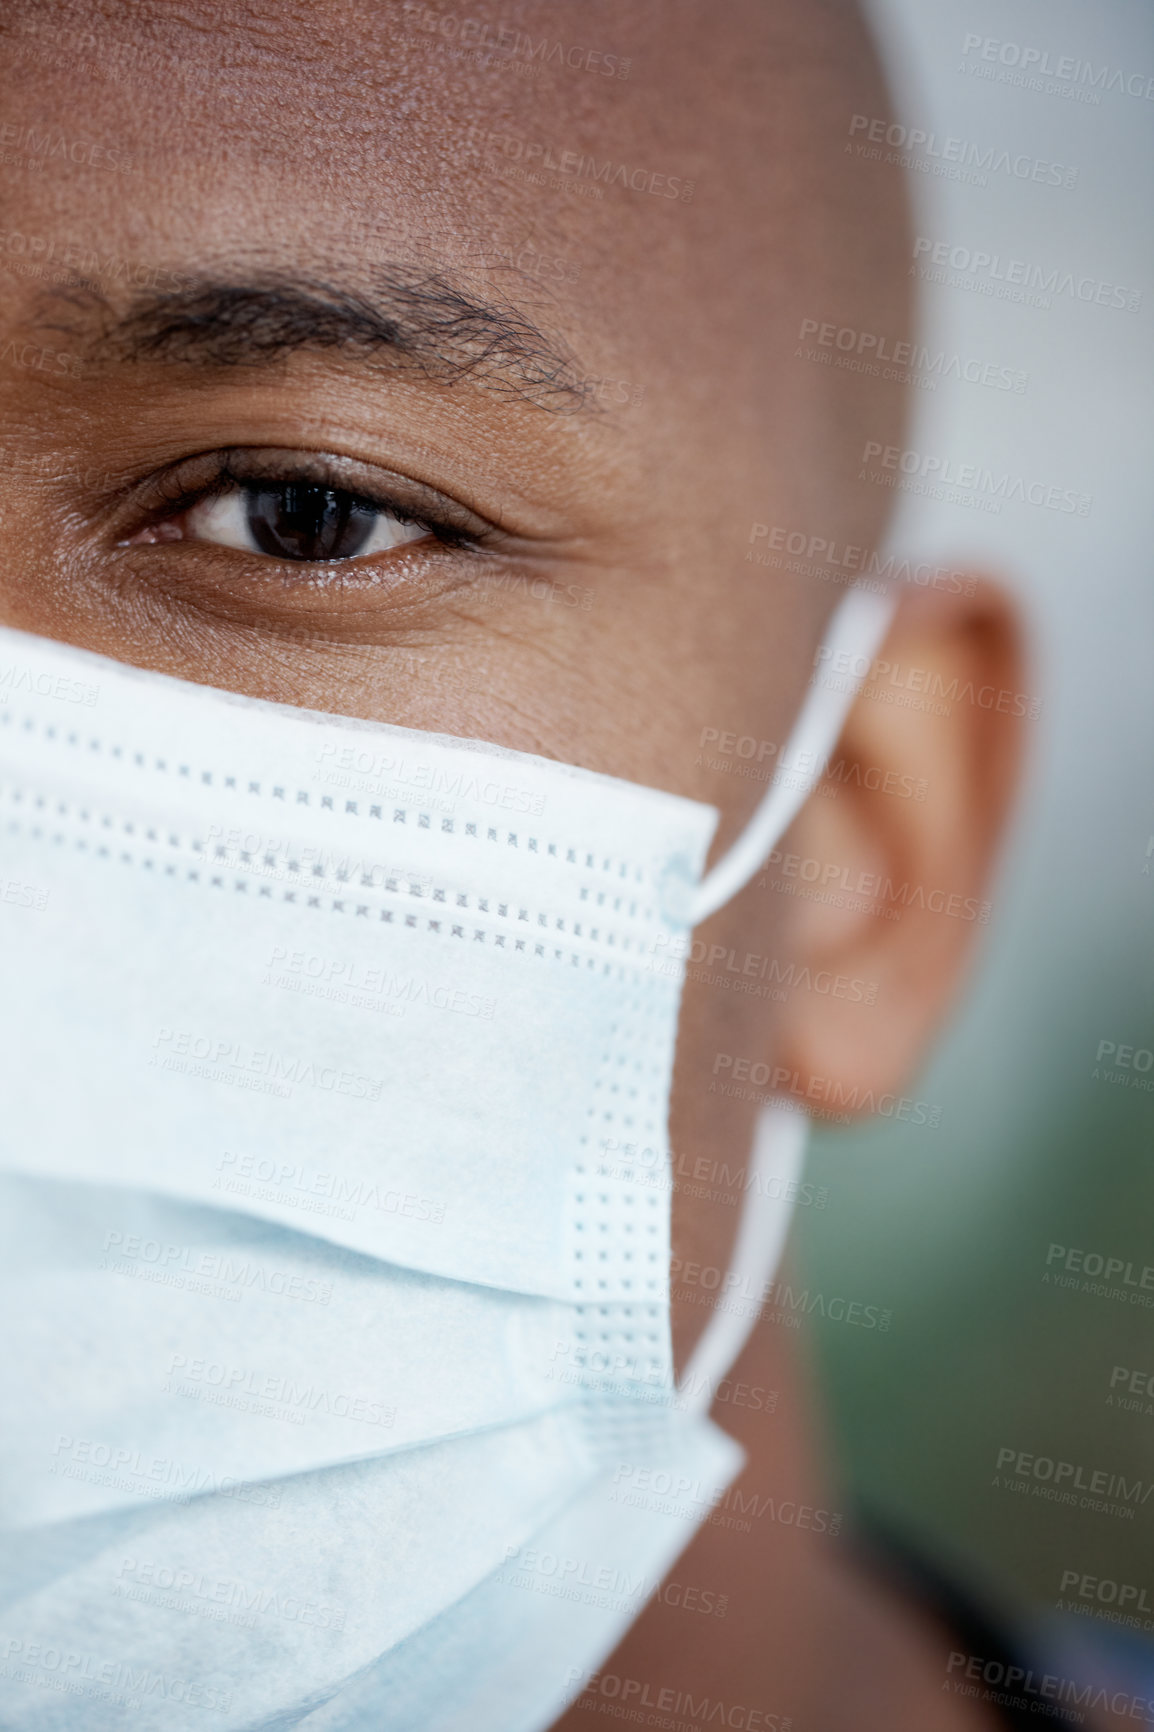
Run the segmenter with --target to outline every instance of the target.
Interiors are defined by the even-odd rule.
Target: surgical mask
[[[669,1101],[686,936],[756,873],[817,779],[854,692],[812,685],[779,773],[740,840],[702,879],[718,813],[708,805],[517,751],[247,699],[6,630],[0,631],[0,919],[4,968],[0,1158],[9,1330],[0,1385],[11,1407],[0,1448],[7,1561],[0,1566],[0,1649],[7,1725],[40,1729],[80,1718],[87,1728],[289,1727],[535,1732],[549,1724],[624,1630],[741,1465],[741,1451],[705,1417],[710,1391],[738,1352],[757,1307],[717,1310],[678,1391],[669,1337]],[[771,1276],[788,1218],[779,1196],[800,1165],[803,1119],[769,1107],[760,1119],[748,1199],[731,1270],[747,1293]],[[854,589],[835,614],[825,651],[871,657],[891,614],[888,600]]]

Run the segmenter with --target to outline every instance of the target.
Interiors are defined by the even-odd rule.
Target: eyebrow
[[[469,377],[495,391],[558,413],[586,407],[587,390],[566,347],[545,335],[524,312],[511,304],[479,301],[441,272],[411,275],[396,267],[374,266],[367,291],[296,272],[271,271],[244,278],[181,275],[176,288],[139,292],[123,310],[115,311],[107,297],[88,282],[51,290],[48,301],[80,306],[99,323],[90,359],[131,363],[165,362],[206,368],[261,367],[298,352],[335,351],[350,358],[379,359],[393,366],[414,368],[435,383],[450,385]]]

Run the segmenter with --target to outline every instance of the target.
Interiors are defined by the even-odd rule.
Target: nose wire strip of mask
[[[761,867],[774,844],[783,835],[820,780],[825,758],[833,749],[865,676],[839,676],[837,686],[812,683],[767,791],[744,831],[700,884],[691,905],[690,925],[697,926],[737,894]],[[884,640],[896,608],[896,596],[852,586],[836,611],[822,645],[822,662],[834,667],[842,654],[865,660],[867,669]],[[794,778],[785,766],[798,759],[813,766]]]

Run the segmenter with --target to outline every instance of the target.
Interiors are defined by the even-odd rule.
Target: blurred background
[[[954,376],[920,391],[912,448],[1093,497],[1086,517],[1007,498],[996,512],[904,494],[898,546],[999,573],[1023,600],[1035,646],[1030,691],[1041,699],[1026,787],[974,975],[948,1036],[911,1092],[943,1109],[937,1128],[882,1120],[869,1129],[818,1134],[808,1176],[828,1189],[828,1206],[797,1209],[794,1256],[808,1286],[892,1309],[888,1332],[808,1321],[846,1488],[956,1562],[975,1561],[995,1587],[1040,1609],[1058,1606],[1066,1571],[1139,1587],[1154,1609],[1154,1068],[1154,700],[1152,641],[1151,331],[1154,320],[1154,13],[1146,0],[876,0],[871,9],[904,123],[934,136],[912,150],[918,257],[940,280],[921,282],[927,347],[1027,374],[1021,393]],[[1108,1490],[1106,1511],[1048,1500],[1059,1462],[1074,1468],[1060,1480]],[[1007,1451],[1035,1458],[1025,1473],[998,1471]],[[1112,1612],[1099,1598],[1081,1601],[1088,1617]],[[1036,163],[1060,165],[1059,186]],[[1154,1634],[1154,1610],[1135,1615]]]

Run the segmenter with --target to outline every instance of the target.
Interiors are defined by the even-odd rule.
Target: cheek
[[[62,556],[52,508],[44,488],[26,479],[18,470],[0,474],[0,625],[76,643],[80,647],[97,648],[88,638],[86,587],[76,561]]]

